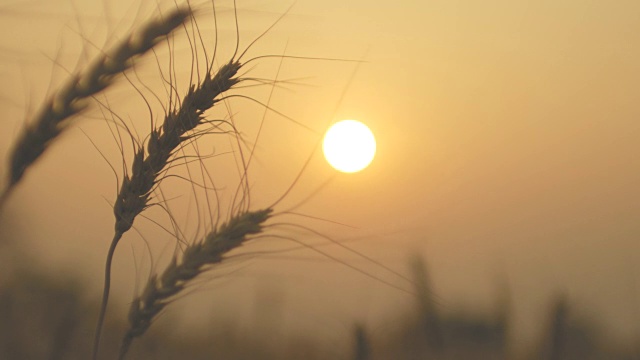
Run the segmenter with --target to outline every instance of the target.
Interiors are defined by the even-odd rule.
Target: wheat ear
[[[86,70],[78,72],[70,77],[60,90],[51,96],[37,113],[36,117],[24,129],[11,152],[8,184],[0,197],[0,205],[5,202],[8,196],[23,177],[26,170],[44,153],[51,143],[66,127],[70,118],[86,108],[86,100],[94,96],[111,85],[117,75],[132,66],[136,57],[143,54],[152,48],[163,38],[183,23],[191,15],[191,11],[187,9],[176,9],[166,16],[148,23],[138,32],[128,37],[109,52],[101,54],[96,58]]]
[[[186,134],[202,123],[212,123],[205,119],[203,114],[221,99],[216,99],[219,95],[229,90],[241,80],[235,77],[242,66],[239,61],[232,60],[220,68],[216,74],[206,73],[199,84],[191,86],[187,94],[177,108],[172,110],[167,114],[161,127],[151,131],[146,148],[140,146],[135,152],[130,174],[125,174],[114,206],[115,224],[114,237],[109,248],[105,265],[105,275],[103,295],[94,342],[94,359],[96,359],[99,345],[101,330],[105,315],[109,297],[111,265],[114,253],[118,243],[124,233],[130,229],[136,217],[149,206],[153,191],[162,178],[162,174],[172,161],[174,152],[179,149],[182,144],[202,134]]]
[[[142,294],[133,301],[128,315],[130,326],[123,338],[121,345],[119,358],[123,360],[134,338],[142,335],[149,327],[154,317],[187,286],[190,281],[205,271],[210,266],[222,262],[226,253],[240,246],[249,239],[250,235],[262,233],[264,223],[270,216],[272,209],[265,209],[256,211],[243,213],[232,217],[229,221],[210,233],[203,239],[186,247],[180,258],[174,257],[167,267],[159,277],[155,275],[151,276]]]

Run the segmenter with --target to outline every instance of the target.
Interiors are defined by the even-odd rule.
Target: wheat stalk
[[[115,224],[114,236],[108,251],[105,267],[105,277],[102,302],[98,319],[94,344],[94,359],[96,358],[100,340],[101,327],[104,321],[109,296],[111,265],[114,253],[118,243],[124,233],[130,229],[136,217],[149,206],[153,191],[162,179],[162,174],[173,160],[173,155],[185,143],[203,133],[187,133],[193,130],[199,125],[212,122],[204,118],[203,114],[221,100],[219,95],[229,90],[242,79],[235,77],[242,65],[239,61],[233,59],[218,70],[214,75],[208,71],[198,85],[192,85],[180,104],[166,115],[162,126],[157,129],[152,129],[146,148],[139,146],[135,152],[130,174],[125,174],[114,206]]]
[[[146,146],[140,144],[135,151],[130,174],[125,174],[114,206],[115,223],[114,236],[108,251],[105,266],[105,276],[102,301],[95,334],[93,359],[96,359],[100,340],[100,335],[106,312],[109,297],[111,277],[111,266],[115,250],[121,238],[132,226],[136,217],[149,206],[155,189],[164,177],[163,175],[175,159],[174,154],[193,139],[208,132],[192,131],[200,125],[207,123],[218,129],[226,122],[235,131],[234,124],[223,120],[214,121],[206,120],[203,114],[217,103],[223,100],[220,95],[226,92],[244,79],[236,77],[243,65],[260,57],[253,58],[244,63],[239,62],[250,48],[283,17],[285,13],[264,32],[256,38],[239,54],[236,42],[236,50],[230,60],[221,67],[217,72],[213,72],[213,60],[209,61],[205,73],[199,76],[198,83],[190,86],[186,95],[167,113],[161,126],[151,130]]]
[[[159,277],[155,275],[151,276],[142,294],[133,301],[129,313],[129,320],[130,326],[122,340],[119,359],[124,358],[133,340],[146,332],[155,316],[164,309],[167,304],[187,286],[190,281],[208,269],[210,266],[221,262],[225,254],[241,245],[248,240],[250,235],[260,234],[263,230],[263,224],[270,216],[272,209],[265,209],[240,214],[232,217],[229,221],[210,233],[203,239],[186,247],[180,258],[174,257],[167,267]]]
[[[125,39],[109,52],[100,54],[87,69],[71,76],[58,92],[52,95],[41,108],[31,123],[25,127],[11,152],[8,184],[0,197],[0,208],[6,201],[9,195],[24,176],[26,170],[33,165],[67,126],[69,119],[86,108],[86,100],[96,95],[112,84],[116,76],[131,67],[137,57],[147,52],[162,39],[183,23],[191,14],[190,9],[178,8],[168,15],[150,22],[144,26],[141,30]]]

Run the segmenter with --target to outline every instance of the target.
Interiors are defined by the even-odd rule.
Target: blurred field
[[[492,314],[473,314],[466,311],[443,311],[429,295],[427,274],[422,262],[418,260],[415,273],[419,296],[413,309],[390,311],[385,329],[372,329],[354,322],[350,332],[344,332],[346,346],[331,344],[317,334],[301,333],[276,336],[271,329],[280,327],[280,319],[267,316],[257,319],[254,329],[240,329],[233,321],[213,324],[206,331],[190,332],[180,325],[180,320],[171,314],[132,348],[130,359],[351,359],[356,360],[381,359],[503,359],[594,360],[598,359],[625,360],[640,359],[640,349],[621,349],[602,341],[598,326],[576,315],[570,304],[561,295],[552,301],[548,313],[536,324],[531,324],[538,329],[537,342],[530,344],[528,355],[515,357],[510,353],[509,338],[509,300],[506,291],[504,298],[496,298],[497,311]],[[89,300],[91,296],[81,282],[69,277],[52,276],[31,268],[3,262],[5,273],[0,288],[0,359],[85,359],[89,356],[98,304]],[[114,358],[125,323],[110,320],[105,332],[102,358]]]

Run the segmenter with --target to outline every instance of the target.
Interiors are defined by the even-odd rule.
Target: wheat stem
[[[100,343],[102,329],[105,318],[110,290],[111,264],[118,240],[122,237],[122,234],[116,233],[108,251],[105,267],[105,276],[102,300],[94,338],[92,359],[97,359]]]

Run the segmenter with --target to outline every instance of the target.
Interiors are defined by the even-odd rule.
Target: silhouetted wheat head
[[[208,234],[205,238],[186,247],[180,258],[174,257],[160,277],[153,275],[149,280],[141,296],[134,299],[129,312],[129,318],[130,326],[123,338],[119,358],[123,358],[134,338],[143,335],[156,315],[178,294],[182,291],[189,282],[205,271],[210,266],[222,262],[224,254],[242,245],[252,235],[262,233],[264,222],[270,217],[271,209],[248,212],[234,216],[228,222]]]

